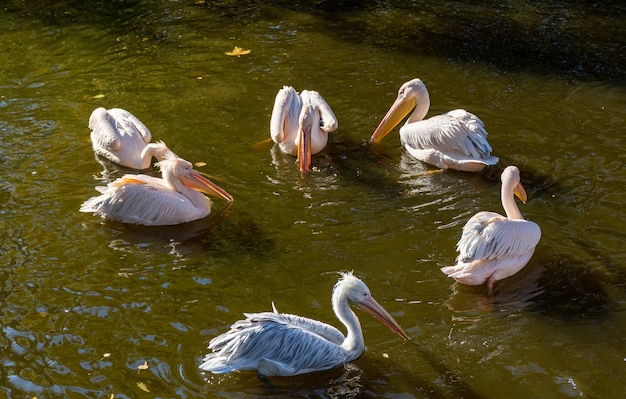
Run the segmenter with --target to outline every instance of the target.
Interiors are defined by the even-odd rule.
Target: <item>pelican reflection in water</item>
[[[540,227],[536,223],[524,219],[513,197],[517,196],[525,203],[527,199],[527,194],[520,180],[520,173],[518,168],[514,166],[508,166],[501,175],[501,200],[506,216],[494,212],[484,211],[478,213],[471,217],[463,228],[461,237],[456,246],[459,253],[454,266],[446,266],[441,269],[445,274],[463,284],[472,285],[480,285],[486,282],[491,293],[495,282],[510,276],[521,270],[530,260],[541,237]]]
[[[399,335],[405,339],[409,338],[392,316],[373,298],[367,286],[350,272],[343,273],[333,289],[332,300],[333,309],[337,317],[347,327],[347,335],[330,325],[314,320],[295,315],[278,313],[274,307],[273,312],[253,313],[245,313],[246,319],[238,321],[232,325],[230,330],[212,339],[209,344],[210,353],[205,356],[199,368],[218,374],[241,370],[256,371],[261,378],[265,376],[290,376],[330,369],[354,360],[362,355],[364,348],[364,339],[359,321],[350,304],[372,315]]]
[[[203,218],[209,215],[211,211],[211,200],[201,193],[206,193],[228,201],[233,201],[232,196],[215,184],[195,171],[191,163],[177,156],[166,147],[163,142],[156,143],[163,158],[156,164],[162,172],[162,179],[142,174],[127,174],[105,186],[95,188],[102,194],[84,202],[80,208],[80,212],[91,212],[102,217],[124,223],[152,226],[179,224]]]
[[[375,143],[380,141],[408,114],[412,111],[404,126],[400,128],[400,139],[402,144],[412,156],[424,162],[438,167],[442,169],[454,169],[462,171],[479,171],[488,165],[493,165],[498,162],[498,158],[490,154],[492,149],[487,140],[487,132],[482,121],[474,115],[462,109],[456,109],[441,115],[434,116],[428,119],[424,119],[430,107],[430,99],[425,84],[417,78],[403,84],[399,89],[397,98],[370,138],[370,143]]]
[[[165,155],[161,153],[162,146],[151,144],[151,132],[141,121],[128,111],[118,108],[107,109],[100,107],[93,111],[89,119],[90,135],[93,149],[95,153],[117,164],[133,169],[141,170],[149,168],[153,157],[160,161]]]
[[[276,94],[275,101],[270,123],[270,134],[273,141],[277,143],[283,153],[297,156],[300,170],[304,172],[310,170],[311,155],[322,151],[328,142],[328,133],[336,130],[338,126],[337,120],[331,108],[318,92],[314,91],[304,90],[299,95],[293,87],[285,86]]]

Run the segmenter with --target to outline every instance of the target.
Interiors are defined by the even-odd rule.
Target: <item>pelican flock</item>
[[[495,282],[510,276],[521,270],[530,260],[541,237],[540,227],[536,223],[524,219],[515,202],[514,195],[525,203],[527,199],[527,194],[520,180],[520,173],[518,168],[514,166],[508,166],[501,175],[501,201],[507,217],[494,212],[482,211],[470,218],[463,228],[462,235],[456,246],[459,253],[454,266],[446,266],[441,269],[445,274],[461,283],[469,285],[480,285],[486,282],[491,293]]]
[[[488,165],[495,165],[499,159],[491,154],[492,149],[487,140],[487,132],[482,121],[474,115],[462,109],[456,109],[443,114],[424,119],[430,107],[430,100],[428,92],[422,80],[417,78],[403,84],[400,88],[396,99],[370,138],[370,143],[375,143],[380,141],[408,114],[413,111],[400,131],[401,143],[412,156],[424,162],[438,167],[442,169],[454,169],[462,171],[479,171]]]
[[[150,168],[153,156],[159,160],[165,156],[160,153],[162,147],[151,143],[151,131],[136,117],[125,109],[115,108],[107,110],[102,107],[94,109],[89,119],[90,136],[94,153],[104,157],[117,164],[130,168],[140,170]]]
[[[303,90],[299,95],[292,86],[285,86],[277,92],[270,122],[270,134],[272,139],[279,147],[283,153],[297,156],[300,170],[304,172],[310,170],[311,156],[324,149],[328,141],[328,133],[336,130],[338,126],[337,118],[328,104],[319,93],[315,91]]]
[[[105,186],[95,187],[102,195],[91,198],[84,202],[80,208],[80,212],[91,212],[102,217],[124,223],[152,226],[179,224],[203,218],[209,215],[211,211],[211,201],[202,192],[212,195],[230,202],[234,199],[230,194],[195,171],[191,163],[179,157],[167,148],[163,142],[155,143],[162,159],[156,165],[161,169],[162,179],[143,174],[127,174]]]
[[[256,371],[261,378],[268,376],[291,376],[330,369],[359,358],[365,349],[361,325],[351,306],[369,313],[406,340],[411,339],[393,318],[372,296],[368,287],[352,273],[343,273],[333,288],[332,305],[335,314],[347,330],[347,334],[332,326],[312,319],[278,312],[272,303],[272,312],[245,313],[245,319],[235,322],[228,331],[212,339],[199,367],[203,371],[221,374],[233,371]],[[179,224],[207,217],[211,211],[211,201],[204,193],[232,202],[232,196],[193,169],[191,163],[179,157],[162,142],[151,143],[151,133],[145,125],[129,112],[119,108],[106,109],[101,107],[92,112],[89,121],[94,152],[120,165],[137,170],[148,169],[155,157],[163,178],[139,174],[127,174],[105,186],[96,187],[100,195],[86,200],[79,210],[124,223],[152,226]],[[483,121],[461,108],[424,120],[430,106],[429,94],[423,82],[417,78],[402,84],[395,101],[371,136],[369,143],[379,142],[410,113],[406,123],[400,129],[401,143],[413,157],[442,169],[454,169],[462,171],[479,171],[498,162],[498,158],[492,155]],[[528,263],[541,237],[541,231],[538,225],[523,218],[513,196],[526,201],[526,192],[520,181],[520,173],[517,167],[509,166],[502,173],[501,202],[507,216],[491,212],[479,212],[466,222],[456,247],[458,254],[455,265],[442,267],[441,271],[462,284],[475,285],[486,284],[491,294],[495,282],[515,274]],[[303,90],[299,95],[293,87],[284,86],[276,95],[270,122],[270,136],[283,153],[297,156],[300,171],[310,171],[312,155],[322,151],[328,142],[328,134],[336,130],[339,123],[331,108],[317,91]]]
[[[235,322],[229,331],[212,339],[209,344],[210,353],[204,357],[200,369],[218,374],[234,371],[256,371],[260,377],[269,376],[290,376],[330,369],[354,360],[360,357],[364,350],[364,341],[361,327],[358,318],[349,306],[352,305],[372,315],[400,336],[408,340],[408,336],[394,319],[372,296],[368,287],[351,272],[343,273],[333,289],[332,306],[337,318],[347,327],[347,335],[330,325],[314,320],[295,315],[278,313],[275,308],[270,312],[244,314],[246,319]]]

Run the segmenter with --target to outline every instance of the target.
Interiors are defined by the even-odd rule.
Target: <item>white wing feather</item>
[[[246,319],[238,321],[232,325],[229,331],[211,340],[209,347],[213,352],[205,356],[199,368],[216,373],[223,373],[235,370],[255,370],[264,375],[294,375],[332,368],[355,359],[346,359],[344,351],[338,342],[328,341],[329,336],[338,341],[338,334],[344,339],[343,335],[335,328],[316,321],[298,316],[268,312],[259,313],[245,314]]]
[[[92,212],[97,215],[124,223],[150,225],[161,225],[176,224],[198,219],[207,216],[209,212],[203,211],[196,207],[184,196],[170,189],[165,189],[160,179],[145,175],[126,175],[104,187],[96,187],[101,192],[100,196],[91,198],[83,203],[80,208],[80,212]],[[209,198],[203,197],[209,202]]]

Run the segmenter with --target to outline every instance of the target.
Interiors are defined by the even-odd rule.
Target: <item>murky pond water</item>
[[[330,1],[317,6],[238,2],[62,2],[45,6],[15,0],[0,12],[0,162],[2,166],[0,220],[0,396],[16,398],[252,397],[262,395],[301,397],[496,398],[624,397],[626,372],[626,261],[623,196],[626,185],[625,148],[626,96],[622,5],[555,3],[540,9],[526,2],[506,2],[490,7],[458,3],[374,3],[365,10],[343,1],[334,11]],[[359,359],[341,369],[293,378],[277,378],[272,392],[251,373],[211,376],[197,370],[209,340],[247,312],[270,310],[273,300],[280,311],[312,317],[339,326],[330,307],[330,293],[340,271],[353,269],[413,339],[406,343],[367,315],[360,315],[368,351]],[[94,187],[125,172],[97,161],[91,149],[87,121],[92,110],[99,106],[124,108],[134,113],[181,157],[207,165],[199,167],[236,198],[232,207],[215,199],[213,214],[206,219],[176,227],[146,228],[107,222],[77,211],[83,201],[97,193]],[[364,144],[394,99],[400,84],[419,76],[431,91],[431,115],[462,107],[482,117],[500,164],[480,173],[424,173],[433,169],[409,157],[394,132],[379,145]],[[530,198],[521,213],[541,226],[543,237],[533,258],[522,272],[497,284],[493,297],[482,287],[459,286],[438,270],[453,262],[462,224],[478,210],[500,211],[499,172],[510,163],[518,166]],[[319,91],[331,105],[340,122],[325,151],[313,158],[314,173],[301,177],[293,160],[266,144],[274,95],[284,85]],[[234,58],[223,54],[238,45],[253,52]]]

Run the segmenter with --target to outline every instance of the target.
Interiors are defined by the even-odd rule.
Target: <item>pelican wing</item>
[[[541,233],[538,225],[533,222],[521,219],[509,219],[497,213],[484,211],[478,213],[468,220],[463,229],[462,235],[457,245],[458,256],[457,261],[467,263],[475,260],[516,258],[521,257],[533,252],[535,247],[539,241]]]
[[[282,320],[291,325],[299,327],[317,334],[326,339],[339,345],[341,345],[345,339],[344,334],[334,326],[301,316],[289,314],[280,314]],[[279,314],[275,307],[274,308],[274,313]]]
[[[417,150],[428,149],[436,149],[444,153],[479,160],[484,160],[492,158],[490,154],[492,149],[486,138],[488,134],[482,121],[474,115],[464,110],[459,109],[421,121],[409,123],[402,127],[400,133],[402,144]]]
[[[149,130],[141,121],[128,111],[116,107],[107,111],[103,106],[93,110],[89,120],[90,134],[94,152],[114,162],[130,168],[143,169],[149,167],[151,158],[142,154],[146,146],[151,140],[151,134]]]
[[[318,111],[320,118],[320,129],[326,132],[334,132],[338,127],[338,121],[330,106],[320,94],[316,91],[303,90],[301,94],[302,105],[311,105]]]
[[[285,86],[277,93],[270,122],[270,134],[273,141],[281,145],[289,143],[294,149],[289,149],[288,153],[295,155],[295,148],[294,141],[299,129],[299,116],[302,105],[300,97],[294,88],[289,86]]]
[[[117,108],[113,108],[108,111],[110,115],[112,115],[116,123],[117,130],[131,136],[139,136],[145,144],[149,143],[151,140],[151,133],[147,127],[136,117],[131,113],[123,109]]]
[[[199,209],[193,205],[189,199],[177,192],[163,185],[163,180],[145,175],[125,175],[105,187],[97,188],[101,192],[100,196],[91,198],[83,203],[80,209],[81,212],[92,212],[97,215],[124,223],[148,225],[168,225],[182,223],[204,217]]]
[[[309,326],[318,322],[312,320],[304,321],[301,317],[268,312],[263,313],[245,314],[246,319],[234,323],[229,331],[211,340],[209,347],[213,352],[205,356],[199,368],[216,373],[223,373],[235,370],[255,370],[264,375],[276,375],[285,376],[301,374],[335,367],[353,359],[346,359],[344,350],[336,343],[330,341]],[[327,332],[326,327],[317,330]]]

